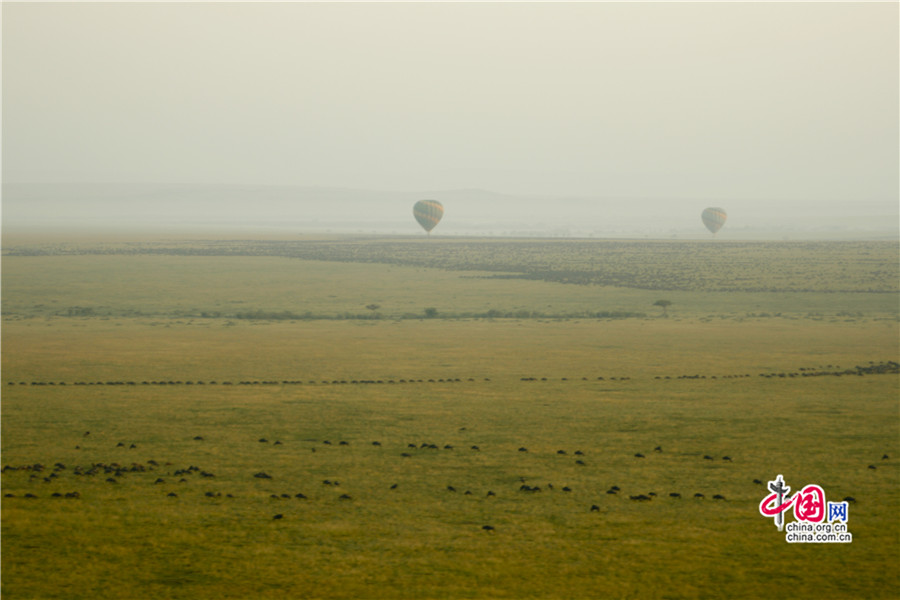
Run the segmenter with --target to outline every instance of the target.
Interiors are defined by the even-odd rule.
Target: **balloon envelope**
[[[704,224],[714,235],[723,226],[727,218],[727,213],[721,208],[715,207],[705,208],[701,216]]]
[[[440,221],[444,212],[443,205],[439,202],[435,200],[422,200],[415,203],[413,210],[414,217],[426,232],[430,232]]]

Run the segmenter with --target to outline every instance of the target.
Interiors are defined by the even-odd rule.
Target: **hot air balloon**
[[[704,224],[714,235],[723,226],[727,218],[727,213],[721,208],[715,207],[705,208],[701,216]]]
[[[441,219],[444,211],[442,204],[435,200],[422,200],[415,203],[413,210],[413,214],[415,218],[425,231],[429,233],[437,225]]]

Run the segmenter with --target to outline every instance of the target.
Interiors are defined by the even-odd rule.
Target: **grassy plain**
[[[891,598],[899,594],[900,424],[898,374],[824,375],[899,359],[896,253],[856,245],[816,271],[815,284],[766,280],[766,264],[744,265],[746,276],[775,290],[710,290],[707,279],[685,289],[574,285],[555,278],[489,277],[499,272],[369,260],[382,252],[384,243],[328,241],[307,240],[317,259],[246,252],[228,256],[184,254],[198,242],[165,242],[175,253],[120,252],[125,242],[98,244],[17,246],[42,251],[3,257],[2,452],[4,466],[2,514],[2,594],[9,598],[569,598],[658,596],[672,598],[764,597]],[[781,473],[794,491],[811,482],[823,486],[828,500],[856,497],[848,511],[852,544],[789,544],[757,510],[768,480]],[[520,246],[493,242],[486,256],[468,248],[467,261],[482,265]],[[646,269],[660,271],[690,253],[650,253]],[[774,264],[789,264],[794,245],[766,245]],[[307,317],[254,319],[236,315],[254,311]],[[652,303],[662,297],[673,301],[667,318]],[[877,272],[893,273],[894,281],[871,283]],[[652,501],[631,501],[629,496],[656,493]],[[423,318],[425,307],[435,307],[439,318]]]

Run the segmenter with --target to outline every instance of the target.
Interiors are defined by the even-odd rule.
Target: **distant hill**
[[[898,211],[873,202],[824,207],[811,202],[712,199],[515,196],[477,189],[435,190],[407,192],[290,186],[191,184],[55,184],[3,183],[2,212],[4,230],[53,228],[130,229],[178,229],[196,227],[260,228],[302,232],[328,231],[407,235],[425,235],[412,218],[412,205],[419,199],[437,199],[444,204],[446,213],[433,235],[486,235],[608,237],[711,237],[700,221],[700,213],[706,206],[721,206],[728,211],[728,221],[717,237],[724,239],[783,238],[872,238],[894,239],[898,238]]]

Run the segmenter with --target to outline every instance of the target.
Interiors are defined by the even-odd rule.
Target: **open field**
[[[565,257],[593,255],[599,241],[567,242],[558,249],[487,240],[466,249],[471,268],[407,259],[402,247],[433,247],[433,240],[304,240],[306,255],[271,255],[272,241],[228,253],[192,252],[205,241],[132,244],[120,241],[16,245],[3,259],[2,465],[2,592],[5,598],[572,598],[651,596],[669,598],[894,598],[900,593],[900,466],[898,286],[896,244],[764,245],[732,252],[769,257],[734,267],[751,285],[722,284],[737,276],[694,275],[678,264],[717,259],[713,255],[646,251],[646,243],[609,245],[624,262],[604,266]],[[790,544],[758,510],[768,481],[781,473],[793,491],[815,482],[832,502],[849,496],[850,544]],[[562,283],[564,271],[583,272],[591,282],[643,256],[645,273],[673,272],[671,283],[647,287]],[[543,256],[542,277],[516,266],[516,256]],[[798,251],[813,268],[807,281],[792,271]],[[653,302],[670,299],[667,318]],[[394,260],[373,260],[390,246]]]

